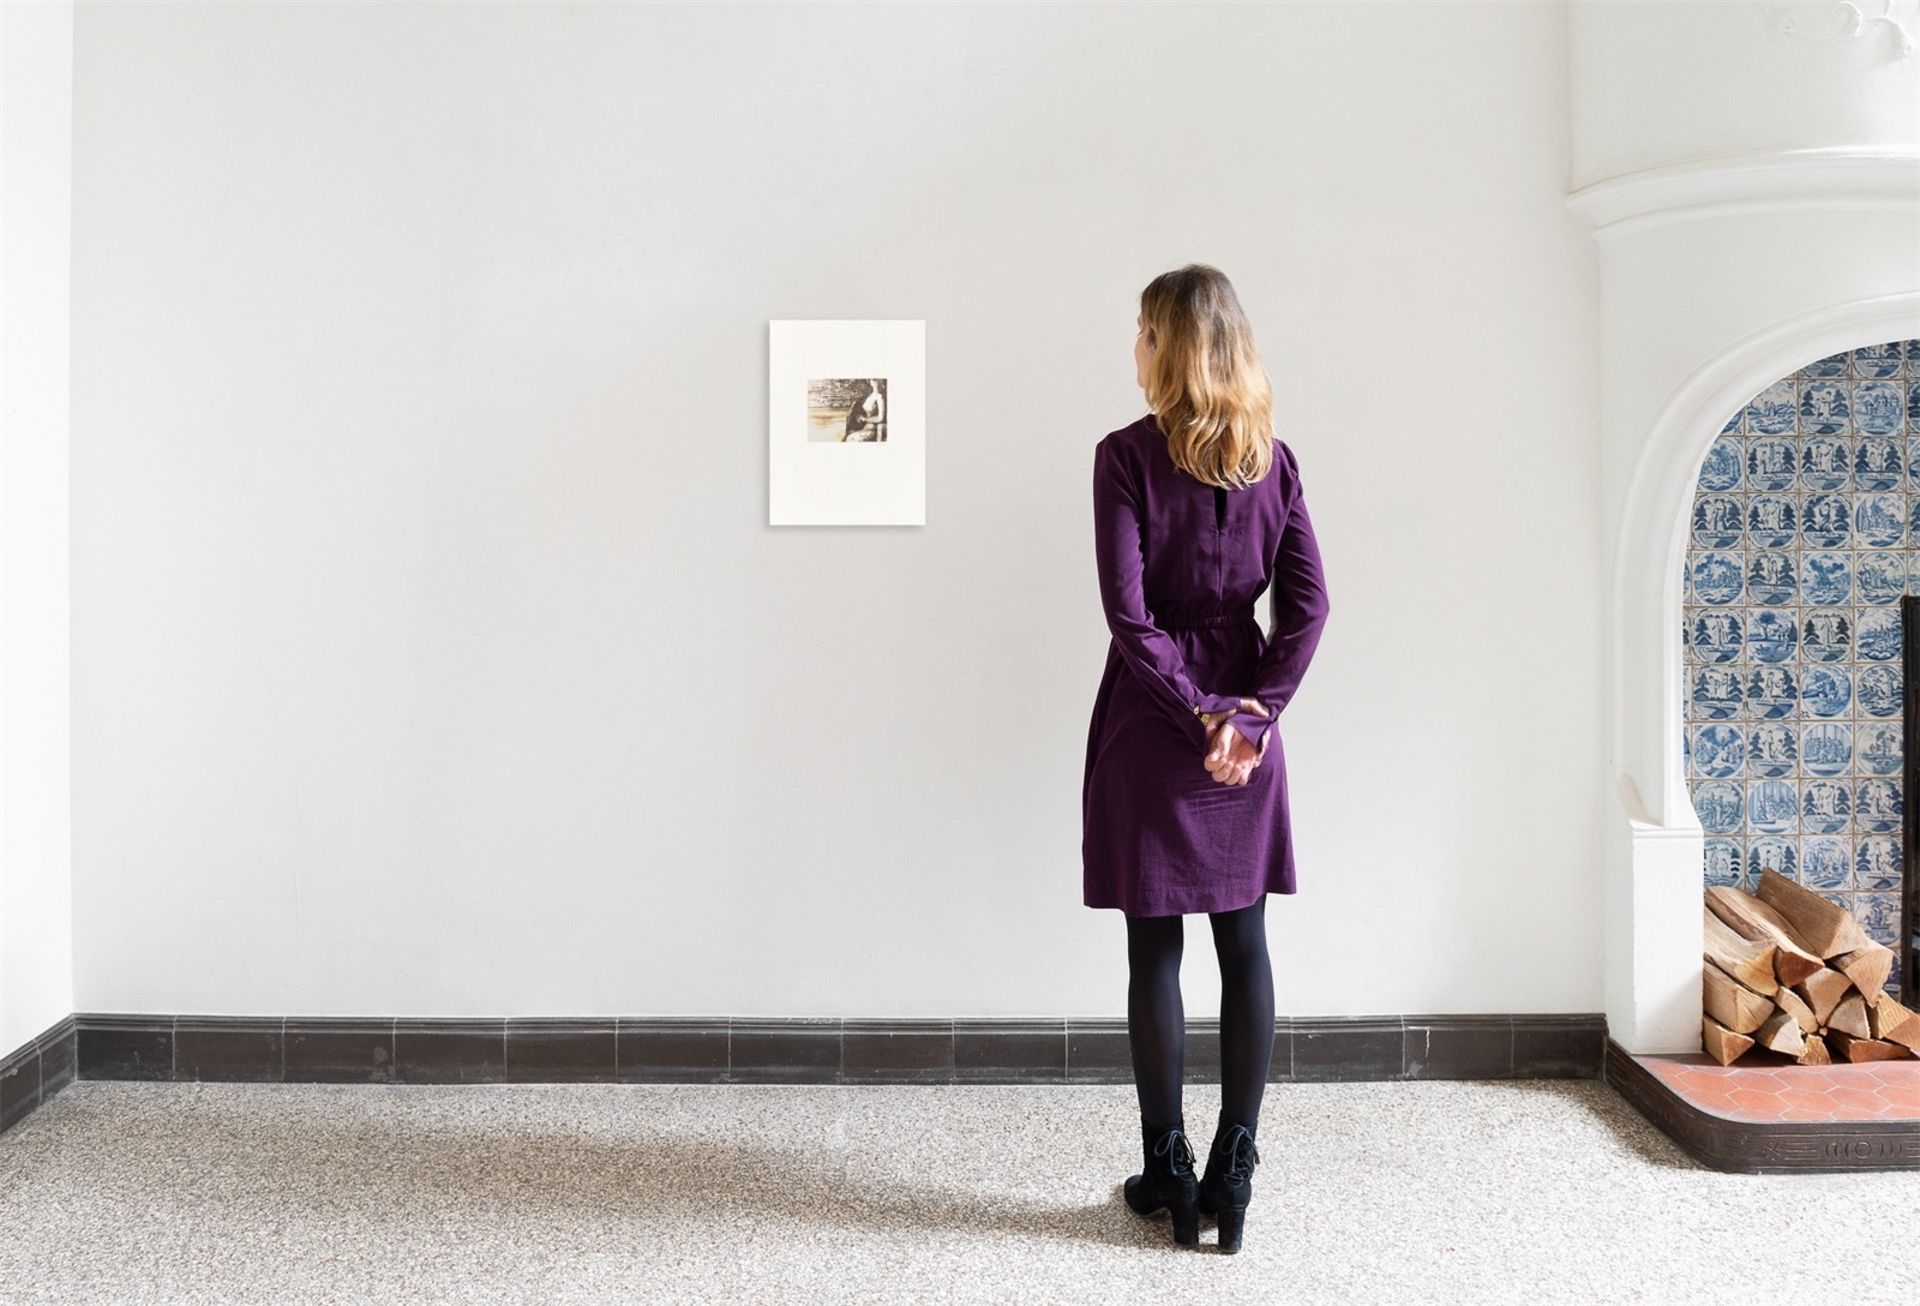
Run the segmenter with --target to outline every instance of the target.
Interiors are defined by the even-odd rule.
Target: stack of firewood
[[[1724,1066],[1757,1044],[1810,1065],[1908,1058],[1920,1053],[1920,1017],[1884,991],[1895,954],[1868,936],[1850,912],[1770,868],[1763,868],[1754,893],[1720,885],[1707,888],[1704,923],[1704,981],[1703,1048]]]

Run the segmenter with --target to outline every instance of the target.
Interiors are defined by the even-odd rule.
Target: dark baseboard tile
[[[1066,1066],[1061,1078],[1072,1083],[1133,1083],[1130,1035],[1125,1018],[1072,1018],[1066,1020]],[[1220,1071],[1220,1031],[1218,1018],[1200,1018],[1188,1020],[1182,1082],[1203,1083],[1217,1081]],[[1275,1082],[1290,1077],[1292,1052],[1292,1020],[1283,1016],[1276,1020],[1268,1077]]]
[[[172,1029],[172,1079],[187,1081],[233,1081],[284,1082],[286,1076],[285,1053],[285,1017],[176,1015]]]
[[[1446,1014],[1299,1018],[1294,1021],[1293,1079],[1301,1081],[1336,1081],[1410,1079],[1601,1078],[1606,1024],[1603,1013],[1488,1014]]]
[[[70,1022],[68,1078],[395,1083],[610,1082],[638,1083],[1131,1083],[1131,1048],[1125,1018],[966,1019],[642,1017],[389,1018],[167,1016],[81,1013]],[[1269,1082],[1602,1075],[1606,1021],[1599,1013],[1572,1014],[1283,1017],[1276,1022]],[[1185,1076],[1191,1083],[1217,1080],[1220,1068],[1219,1022],[1189,1021]],[[4,1100],[13,1104],[26,1094],[22,1079]]]
[[[887,1083],[954,1083],[957,1075],[954,1022],[949,1019],[870,1019],[848,1018],[842,1022],[842,1082]]]
[[[1406,1027],[1401,1016],[1353,1016],[1304,1019],[1294,1021],[1292,1080],[1299,1082],[1387,1080],[1407,1078]]]
[[[953,1022],[954,1040],[955,1083],[1064,1083],[1067,1078],[1068,1022],[1058,1018],[1002,1019],[984,1018],[956,1018]]]
[[[385,1083],[395,1081],[395,1019],[391,1018],[319,1017],[287,1017],[284,1027],[284,1069],[287,1082]]]
[[[1465,1014],[1437,1016],[1404,1016],[1404,1054],[1407,1079],[1459,1078],[1505,1078],[1515,1075],[1514,1018],[1506,1014]]]
[[[1604,1078],[1607,1037],[1605,1014],[1536,1013],[1514,1015],[1514,1076],[1528,1078]]]
[[[174,1016],[102,1013],[76,1013],[77,1076],[82,1079],[169,1080],[174,1079]]]
[[[842,1065],[843,1021],[839,1018],[787,1018],[742,1018],[726,1021],[730,1040],[728,1082],[753,1083],[839,1083]]]
[[[510,1017],[504,1021],[505,1078],[509,1082],[545,1083],[564,1082],[618,1082],[618,1031],[616,1018]]]
[[[1603,1013],[1518,1013],[1512,1014],[1405,1016],[1407,1078],[1602,1078],[1607,1024]]]
[[[729,1021],[723,1017],[683,1017],[621,1018],[616,1021],[616,1078],[621,1082],[708,1083],[725,1081],[730,1063]]]
[[[437,1018],[401,1017],[394,1019],[394,1076],[399,1083],[505,1083],[507,1060],[507,1019],[495,1017],[451,1017]]]
[[[75,1020],[70,1014],[0,1060],[0,1133],[11,1128],[47,1102],[76,1077],[78,1061],[75,1043]]]

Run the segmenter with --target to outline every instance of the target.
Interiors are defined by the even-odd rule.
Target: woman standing
[[[1100,440],[1094,455],[1094,532],[1100,592],[1112,638],[1091,719],[1083,787],[1084,903],[1124,912],[1129,952],[1128,1022],[1146,1165],[1124,1185],[1128,1206],[1145,1216],[1169,1209],[1177,1242],[1195,1244],[1200,1212],[1217,1216],[1221,1251],[1238,1251],[1257,1153],[1255,1137],[1274,1036],[1274,992],[1264,921],[1265,894],[1296,892],[1283,749],[1274,724],[1304,677],[1329,610],[1326,590],[1295,453],[1272,430],[1270,387],[1243,311],[1227,278],[1212,266],[1191,264],[1155,277],[1142,292],[1134,354],[1150,414]],[[1204,1176],[1196,1179],[1183,1117],[1184,1013],[1179,983],[1185,912],[1208,913],[1221,967],[1221,1111]],[[1273,628],[1263,635],[1255,606],[1264,588]]]

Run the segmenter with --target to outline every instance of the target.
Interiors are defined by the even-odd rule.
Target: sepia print
[[[769,319],[767,342],[768,464],[768,522],[772,525],[925,525],[926,419],[925,321],[921,319]],[[866,445],[866,451],[833,455],[835,446]]]
[[[887,438],[887,382],[885,378],[866,379],[818,379],[808,381],[809,440],[815,442],[884,442]]]

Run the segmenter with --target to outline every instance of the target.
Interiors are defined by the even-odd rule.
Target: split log
[[[1750,990],[1710,961],[1703,963],[1703,1006],[1709,1015],[1733,1032],[1744,1034],[1759,1028],[1778,1009],[1771,1000]]]
[[[1774,909],[1786,922],[1794,937],[1810,951],[1825,959],[1859,949],[1874,942],[1849,912],[1818,893],[1799,884],[1770,867],[1763,867],[1753,895]]]
[[[1775,968],[1776,946],[1769,942],[1752,940],[1736,932],[1703,902],[1703,956],[1747,987],[1764,994],[1770,994],[1779,986]]]
[[[1856,1038],[1870,1038],[1871,1034],[1864,998],[1858,993],[1850,993],[1836,1005],[1826,1024],[1829,1031],[1839,1031]]]
[[[1804,999],[1792,988],[1778,987],[1773,994],[1773,1001],[1783,1010],[1792,1015],[1804,1034],[1812,1034],[1818,1032],[1822,1024]]]
[[[1805,1037],[1803,1049],[1796,1059],[1800,1065],[1831,1065],[1833,1060],[1827,1042],[1818,1034]]]
[[[1920,1016],[1890,996],[1883,994],[1879,1002],[1868,1008],[1870,1030],[1875,1039],[1902,1044],[1915,1054],[1920,1054]]]
[[[1832,964],[1845,974],[1862,995],[1868,1005],[1877,1004],[1884,992],[1884,986],[1890,974],[1894,956],[1892,950],[1881,944],[1870,940],[1866,945],[1836,956]]]
[[[1747,1034],[1734,1032],[1708,1016],[1702,1016],[1702,1035],[1704,1051],[1722,1066],[1728,1065],[1754,1045],[1754,1040]]]
[[[1883,1040],[1857,1038],[1838,1031],[1829,1033],[1828,1038],[1832,1040],[1839,1059],[1849,1062],[1863,1062],[1899,1059],[1912,1056],[1912,1052],[1901,1045]]]
[[[1812,1010],[1819,1025],[1827,1024],[1833,1009],[1850,990],[1851,984],[1847,977],[1839,971],[1823,966],[1820,970],[1810,975],[1792,988]]]
[[[1775,945],[1775,972],[1778,983],[1791,987],[1822,968],[1824,962],[1796,939],[1788,922],[1768,904],[1752,895],[1733,887],[1715,885],[1705,890],[1707,904],[1734,932],[1747,939]]]
[[[1820,1041],[1818,1035],[1807,1037],[1803,1036],[1796,1022],[1786,1012],[1774,1009],[1754,1034],[1755,1043],[1788,1056],[1799,1058],[1805,1053],[1809,1044]]]

